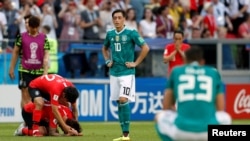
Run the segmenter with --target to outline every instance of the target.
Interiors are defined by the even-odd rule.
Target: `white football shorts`
[[[115,100],[115,101],[119,100],[119,97],[123,97],[128,98],[129,101],[134,102],[135,100],[135,77],[134,75],[118,76],[120,77],[112,76],[111,74],[110,79],[110,100]]]

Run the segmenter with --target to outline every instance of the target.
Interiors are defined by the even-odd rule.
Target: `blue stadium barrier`
[[[14,71],[14,73],[16,78],[14,80],[10,79],[9,75],[9,71],[10,63],[12,55],[11,53],[4,53],[0,54],[0,84],[17,84],[18,82],[18,62]]]

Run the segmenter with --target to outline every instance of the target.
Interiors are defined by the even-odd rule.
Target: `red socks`
[[[34,110],[33,112],[33,116],[32,121],[33,119],[33,124],[32,129],[34,130],[38,130],[39,126],[39,123],[42,115],[42,111],[40,110]]]

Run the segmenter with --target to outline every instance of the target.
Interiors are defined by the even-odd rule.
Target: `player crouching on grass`
[[[221,78],[220,74],[215,68],[208,66],[204,66],[203,53],[200,47],[192,47],[185,52],[186,65],[175,67],[171,73],[168,82],[163,101],[163,111],[159,112],[156,116],[156,129],[162,141],[184,140],[185,141],[202,141],[207,140],[208,136],[208,124],[216,124],[214,125],[222,124],[231,124],[231,118],[229,114],[224,111],[225,107],[225,100]],[[176,111],[172,110],[172,108],[176,101],[177,107]]]
[[[52,109],[50,104],[45,104],[42,110],[42,116],[39,125],[39,132],[44,136],[60,136],[59,132],[57,129],[57,122],[52,112]],[[32,136],[32,114],[35,107],[34,103],[31,102],[27,104],[23,107],[22,114],[24,120],[26,124],[26,126],[23,125],[25,124],[21,124],[15,132],[14,136],[15,135],[18,136],[25,135]],[[78,133],[77,136],[83,136],[82,135],[81,130],[82,130],[80,125],[78,121],[77,121],[73,118],[73,114],[69,107],[67,107],[63,105],[59,105],[58,108],[59,112],[63,118],[64,122],[73,129],[75,133],[76,132]],[[75,135],[71,133],[64,133],[65,135],[70,136],[75,136],[77,135]],[[62,129],[60,125],[58,126]]]

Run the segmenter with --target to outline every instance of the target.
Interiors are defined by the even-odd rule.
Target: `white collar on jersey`
[[[124,25],[123,29],[119,32],[117,32],[116,28],[115,30],[116,34],[119,34],[121,33],[126,29],[124,28],[128,28]]]
[[[196,61],[194,61],[189,64],[193,66],[198,66],[200,64]]]

